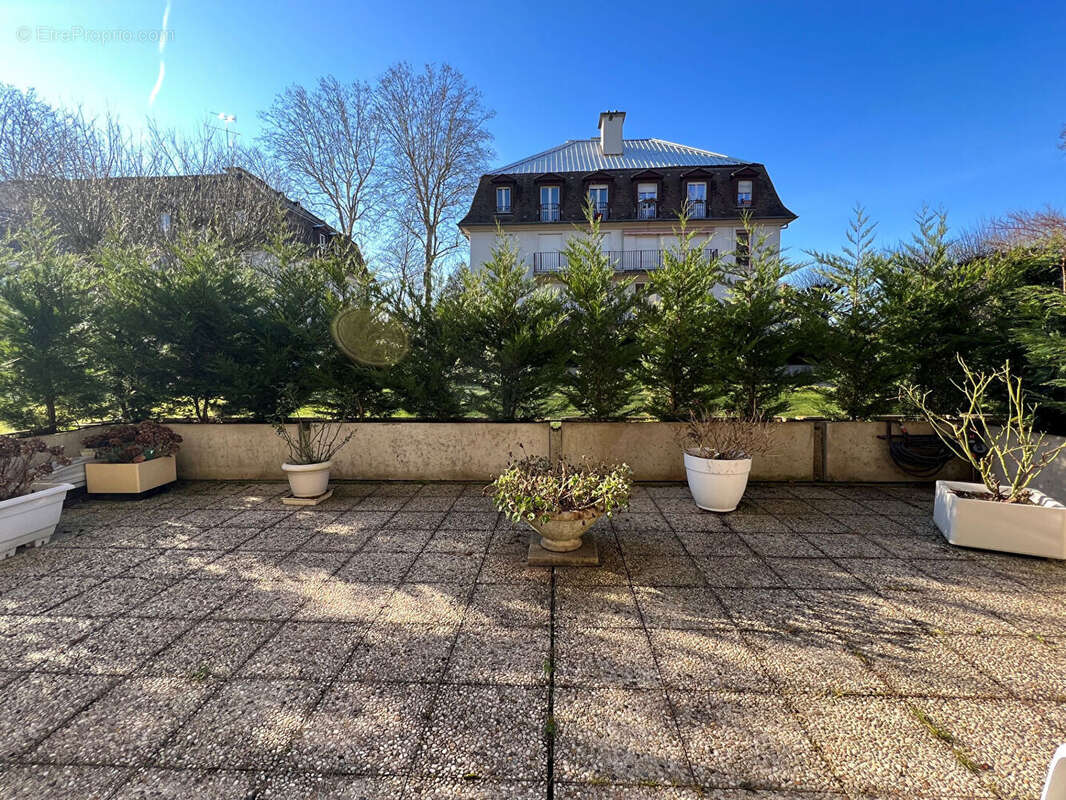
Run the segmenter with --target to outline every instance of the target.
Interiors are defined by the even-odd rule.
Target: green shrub
[[[513,463],[493,481],[490,487],[497,509],[513,522],[530,521],[546,521],[551,515],[563,512],[595,511],[609,516],[628,507],[631,488],[631,469],[626,465],[573,465],[563,460],[552,462],[543,457],[530,457]]]

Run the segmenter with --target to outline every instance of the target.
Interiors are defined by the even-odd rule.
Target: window
[[[746,267],[750,266],[750,247],[749,232],[745,229],[739,229],[735,231],[735,240],[734,259],[737,266]]]
[[[540,220],[543,222],[553,222],[560,220],[560,210],[559,206],[560,190],[560,186],[542,186],[540,189]]]
[[[608,188],[606,184],[591,184],[588,189],[588,199],[592,206],[593,213],[601,218],[607,217],[608,203]]]
[[[496,190],[496,209],[497,213],[510,213],[512,209],[511,200],[511,187],[498,187]]]
[[[657,199],[658,183],[638,183],[637,192],[638,196],[637,219],[654,219],[657,215]]]
[[[740,207],[750,207],[752,204],[752,180],[740,180],[737,184],[737,205]]]
[[[318,245],[321,249],[325,249],[328,245],[330,240],[328,235],[324,233],[318,233]]]
[[[172,227],[172,215],[168,212],[160,213],[159,222],[160,231],[166,236],[169,235]]]
[[[688,212],[691,217],[696,218],[705,218],[707,214],[706,196],[707,192],[707,186],[706,182],[689,182],[687,185],[686,194],[688,205]]]

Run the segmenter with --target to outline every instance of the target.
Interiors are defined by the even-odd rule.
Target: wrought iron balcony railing
[[[608,251],[607,255],[612,262],[615,270],[621,272],[653,271],[662,267],[665,250],[626,250],[624,251]],[[534,274],[548,274],[558,272],[564,269],[566,265],[565,253],[559,251],[533,252],[532,257]],[[718,257],[718,250],[714,248],[704,248],[703,253],[706,258],[713,259]]]
[[[657,199],[643,199],[638,201],[637,206],[637,219],[656,219],[658,216],[659,204]]]
[[[707,204],[705,200],[698,200],[690,199],[688,201],[687,208],[690,218],[697,219],[702,219],[707,218]]]
[[[542,203],[539,207],[539,220],[542,222],[556,222],[560,220],[560,211],[559,204],[555,203]]]

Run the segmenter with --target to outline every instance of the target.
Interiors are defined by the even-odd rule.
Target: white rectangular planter
[[[983,484],[951,481],[937,481],[934,508],[934,522],[950,544],[962,546],[1066,560],[1066,506],[1034,490],[1029,494],[1034,505],[1012,504],[960,497],[955,491],[987,493]]]
[[[39,547],[49,541],[59,521],[67,492],[75,488],[70,484],[34,483],[35,492],[0,502],[0,560],[12,556],[20,545],[32,543]]]

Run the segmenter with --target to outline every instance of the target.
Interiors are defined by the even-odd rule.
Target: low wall
[[[354,437],[334,460],[334,474],[338,479],[486,481],[504,468],[511,456],[535,455],[629,463],[637,481],[677,481],[685,479],[677,438],[681,424],[645,421],[599,423],[576,420],[559,423],[431,422],[379,421],[341,425],[345,434],[354,429]],[[890,459],[887,442],[876,437],[886,432],[886,422],[789,421],[774,424],[774,451],[753,461],[752,479],[771,481],[900,482],[919,480],[899,469]],[[205,424],[185,423],[169,425],[184,439],[177,456],[178,476],[189,479],[276,480],[283,478],[280,466],[288,454],[284,443],[268,424]],[[1058,498],[1066,497],[1066,459],[1063,455],[1032,486]],[[78,455],[83,437],[106,429],[107,425],[43,437],[49,443],[63,445],[70,456]],[[956,460],[932,478],[970,480],[969,466]],[[909,422],[906,427],[912,433],[927,433],[931,429],[921,423]]]
[[[43,440],[50,446],[62,446],[67,457],[74,458],[78,456],[82,448],[82,440],[90,436],[106,431],[112,425],[100,425],[36,437]]]
[[[889,422],[835,422],[821,423],[825,425],[824,480],[836,482],[893,482],[923,480],[910,475],[898,467],[891,459],[887,442],[876,437],[887,434]],[[945,466],[933,479],[969,480],[971,474],[969,465],[956,459]],[[909,433],[920,435],[933,433],[931,427],[926,423],[909,421],[905,424]],[[890,423],[893,433],[899,434],[901,426],[897,423]]]
[[[677,481],[686,479],[677,436],[683,425],[679,423],[641,422],[595,422],[569,421],[561,424],[559,454],[574,462],[586,456],[596,461],[624,462],[630,465],[637,480],[656,481]],[[790,421],[775,424],[773,452],[753,460],[752,478],[756,480],[785,481],[809,481],[815,479],[813,450],[814,446],[814,422]]]
[[[1066,450],[1044,468],[1036,478],[1030,482],[1029,487],[1038,491],[1062,503],[1066,503]],[[1047,435],[1039,452],[1042,454],[1048,450],[1052,450],[1066,442],[1066,437]],[[1002,481],[1006,477],[997,469],[998,476]]]

